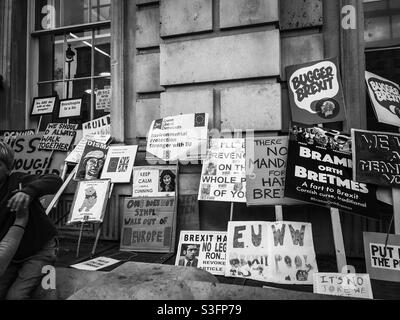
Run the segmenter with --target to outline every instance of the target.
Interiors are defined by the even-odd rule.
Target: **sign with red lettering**
[[[225,275],[226,246],[227,246],[227,232],[205,231],[181,231],[179,241],[175,264],[177,266],[195,267],[209,272],[215,275]]]
[[[290,104],[292,115],[292,121],[307,124],[317,124],[331,122],[336,122],[345,120],[345,107],[342,87],[339,69],[337,59],[328,59],[319,61],[286,67],[289,89]]]
[[[161,198],[126,198],[124,202],[122,232],[120,250],[125,251],[152,252],[165,252],[169,253],[174,251],[175,242],[176,218],[176,202],[175,197],[165,197]]]
[[[382,186],[400,187],[400,135],[396,134],[352,129],[353,155],[353,160],[354,164],[353,177],[354,181],[376,184]]]
[[[288,222],[244,222],[230,221],[228,225],[227,252],[226,261],[225,276],[232,277],[245,278],[260,281],[284,284],[292,284],[311,285],[313,282],[313,274],[318,271],[313,243],[312,228],[311,223]]]
[[[367,86],[369,94],[378,122],[389,124],[395,126],[400,127],[400,86],[397,84],[389,80],[374,74],[366,71],[365,74]]]
[[[373,186],[353,180],[353,166],[350,137],[339,132],[315,127],[306,127],[299,125],[295,125],[291,128],[284,195],[287,197],[323,206],[336,208],[353,213],[376,218],[376,192]]]
[[[400,235],[388,234],[380,233],[364,232],[364,248],[367,271],[372,279],[385,281],[400,282]]]

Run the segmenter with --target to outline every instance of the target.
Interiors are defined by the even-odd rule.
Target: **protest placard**
[[[0,130],[0,141],[3,141],[8,144],[10,143],[10,140],[15,138],[18,136],[30,135],[34,135],[36,134],[35,130],[31,129],[27,129],[29,130]]]
[[[323,206],[335,208],[353,213],[376,218],[376,194],[373,186],[353,181],[351,145],[351,138],[336,131],[331,131],[316,127],[305,127],[295,124],[291,130],[285,188],[284,195],[287,197]]]
[[[178,197],[178,211],[177,228],[177,232],[180,232],[182,230],[199,230],[200,228],[199,207],[199,203],[197,199],[198,195],[197,194],[184,194],[180,193]]]
[[[80,263],[72,265],[70,266],[73,268],[81,270],[90,271],[97,271],[116,264],[120,262],[121,261],[117,260],[107,257],[98,257],[94,259],[93,259]]]
[[[364,249],[367,271],[371,278],[373,279],[385,281],[400,282],[400,235],[378,233],[368,232],[364,232]]]
[[[106,112],[110,112],[111,108],[111,88],[107,88],[103,89],[99,89],[95,91],[96,97],[96,110],[102,110]]]
[[[52,123],[51,123],[47,127],[47,128],[39,144],[39,150],[47,150],[60,151],[67,152],[70,148],[74,140],[76,135],[76,131],[78,128],[77,124]]]
[[[88,134],[82,138],[70,154],[66,157],[65,162],[70,163],[79,163],[80,161],[88,140],[90,140],[98,142],[103,144],[107,144],[111,137],[110,135],[98,135]]]
[[[99,223],[103,221],[104,216],[109,196],[109,191],[111,183],[110,180],[92,180],[90,181],[80,181],[76,189],[73,202],[72,203],[67,224],[90,222],[95,223]]]
[[[111,135],[111,119],[110,115],[106,115],[106,116],[87,122],[82,124],[83,134],[84,137],[89,134],[100,135]]]
[[[107,153],[107,156],[101,176],[101,179],[111,179],[111,183],[128,183],[131,181],[133,165],[135,160],[138,147],[136,144],[132,146],[110,146]]]
[[[313,274],[318,271],[313,243],[312,228],[310,223],[290,222],[248,222],[230,221],[228,224],[227,255],[225,276],[232,277],[245,278],[260,281],[284,284],[294,284],[311,285],[313,282]]]
[[[227,232],[201,231],[181,231],[179,241],[175,263],[176,266],[196,267],[204,270],[216,275],[225,275],[226,246],[227,246]]]
[[[202,173],[200,183],[198,200],[213,201],[236,202],[246,203],[246,177],[245,166],[246,162],[245,157],[245,139],[211,139],[209,148],[206,159],[203,163]]]
[[[178,181],[177,170],[177,166],[145,166],[143,167],[134,167],[133,172],[132,197],[168,197],[175,196]]]
[[[397,84],[389,80],[367,71],[366,70],[365,75],[368,90],[375,114],[377,118],[378,122],[384,123],[395,126],[400,127],[400,86]]]
[[[370,183],[382,186],[400,187],[400,135],[391,133],[370,131],[352,129],[351,134],[352,134],[353,166],[353,180],[359,182]]]
[[[197,114],[188,114],[165,118],[153,121],[148,134],[146,160],[149,161],[188,161],[201,160],[205,158],[207,149],[208,133],[208,121],[209,115],[205,113],[199,113]]]
[[[289,94],[292,117],[292,121],[307,124],[317,124],[331,122],[336,122],[345,120],[345,112],[343,92],[337,59],[328,59],[297,65],[290,66],[286,68],[289,87]]]
[[[313,292],[319,294],[339,296],[349,297],[356,298],[373,299],[373,294],[369,274],[361,274],[349,273],[345,274],[335,273],[314,273]]]
[[[33,135],[27,135],[17,136],[8,142],[8,143],[14,151],[14,161],[12,171],[15,172],[24,172],[24,173],[40,175],[49,173],[53,173],[59,175],[61,172],[61,164],[59,161],[55,161],[51,156],[51,152],[47,151],[39,151],[38,146],[43,136],[42,134],[37,134]]]
[[[154,252],[173,252],[175,243],[176,217],[176,204],[175,197],[165,197],[161,198],[126,198],[124,202],[122,232],[120,250],[125,251]]]
[[[66,118],[67,119],[73,118],[80,117],[82,113],[82,98],[78,98],[80,99],[68,99],[60,100],[59,114],[58,118],[62,119]]]
[[[248,206],[265,205],[287,205],[299,203],[298,201],[284,197],[284,190],[289,137],[285,136],[279,136],[275,137],[264,137],[250,138],[246,139],[246,197]]]
[[[109,147],[105,144],[91,140],[87,140],[85,148],[82,154],[74,180],[78,181],[87,180],[95,180],[100,179],[101,175],[104,165]]]
[[[32,107],[31,112],[31,116],[41,116],[46,115],[53,114],[57,99],[57,97],[56,96],[53,96],[49,97],[37,97],[33,99]]]

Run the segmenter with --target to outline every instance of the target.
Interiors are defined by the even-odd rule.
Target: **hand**
[[[20,225],[24,227],[26,227],[27,224],[29,219],[29,210],[27,209],[22,209],[16,212],[16,218],[14,222],[14,224]]]
[[[17,192],[8,202],[7,207],[9,207],[11,211],[18,212],[21,210],[27,210],[32,199],[31,198],[28,194],[21,192]]]

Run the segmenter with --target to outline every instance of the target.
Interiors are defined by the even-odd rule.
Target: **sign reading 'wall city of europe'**
[[[336,122],[345,120],[345,115],[344,98],[337,59],[327,59],[325,60],[317,61],[298,65],[290,66],[286,68],[289,87],[290,106],[292,113],[292,121],[310,125],[331,122]]]
[[[291,222],[235,222],[230,221],[228,224],[227,257],[225,276],[230,277],[246,278],[254,280],[284,284],[301,284],[305,285],[313,283],[313,274],[318,271],[313,243],[312,230],[311,224],[307,223]]]
[[[232,202],[246,202],[246,184],[245,161],[245,139],[211,139],[207,157],[203,164],[201,179],[200,183],[198,200]]]

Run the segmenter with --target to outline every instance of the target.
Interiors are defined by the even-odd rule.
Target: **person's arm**
[[[13,225],[10,228],[8,232],[0,242],[0,277],[3,275],[8,266],[15,254],[18,248],[24,234],[25,228],[28,222],[29,214],[28,210],[22,210],[16,214],[16,218]]]

